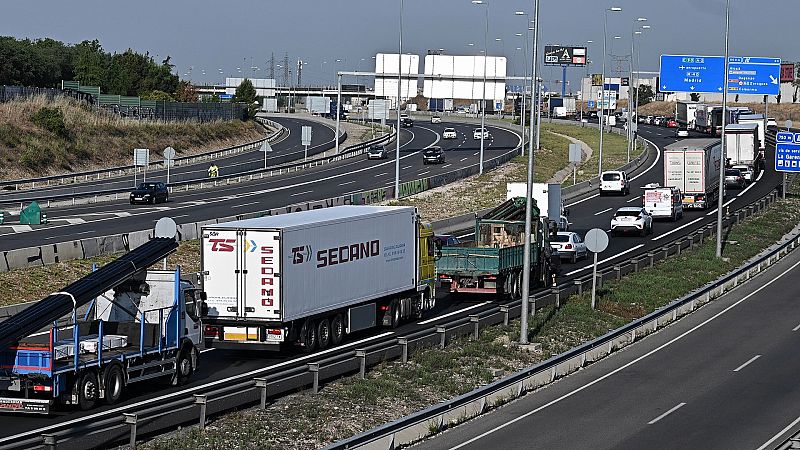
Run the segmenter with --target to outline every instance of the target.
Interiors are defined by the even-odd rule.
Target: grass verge
[[[458,339],[444,350],[428,349],[415,353],[407,365],[397,361],[384,363],[369,371],[366,380],[349,377],[326,385],[318,395],[299,393],[283,397],[265,411],[249,410],[222,416],[202,430],[194,428],[147,443],[143,447],[155,449],[244,448],[256,441],[261,448],[316,448],[398,418],[497,379],[504,374],[546,359],[608,332],[658,308],[732,269],[773,243],[793,228],[800,219],[800,200],[795,198],[780,202],[744,223],[734,227],[726,237],[725,256],[730,260],[721,264],[715,257],[713,239],[694,250],[660,263],[654,268],[630,275],[618,282],[607,284],[599,294],[599,309],[591,310],[589,295],[573,296],[559,310],[548,306],[531,318],[530,341],[541,344],[541,352],[527,353],[512,344],[518,337],[519,320],[506,327],[498,326],[485,328],[477,341]],[[653,293],[643,297],[642,292]]]

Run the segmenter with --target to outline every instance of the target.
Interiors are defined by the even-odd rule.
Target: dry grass
[[[167,146],[175,148],[179,157],[254,140],[262,136],[262,129],[252,122],[223,121],[201,124],[191,122],[159,123],[128,120],[94,110],[83,104],[70,99],[58,99],[50,101],[43,97],[9,102],[0,105],[0,178],[18,178],[92,169],[130,163],[132,148],[149,148],[158,153]],[[63,115],[67,136],[59,136],[32,123],[31,117],[43,107],[59,109]]]

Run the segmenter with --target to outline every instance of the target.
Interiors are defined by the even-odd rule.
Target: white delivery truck
[[[678,124],[678,134],[680,135],[682,131],[687,132],[695,129],[696,113],[698,106],[698,102],[684,101],[678,101],[676,104],[676,121]]]
[[[721,141],[717,139],[692,139],[682,140],[666,146],[664,150],[664,185],[668,187],[675,187],[683,193],[683,207],[688,208],[698,208],[705,209],[712,205],[720,193],[719,176],[721,153]]]
[[[331,99],[326,97],[310,96],[305,97],[305,104],[308,111],[310,113],[313,115],[324,115],[331,114]]]
[[[422,223],[415,208],[382,206],[341,206],[224,223],[202,227],[202,267],[203,291],[207,297],[206,344],[211,347],[241,349],[279,349],[284,344],[299,344],[306,352],[337,345],[349,334],[380,325],[396,327],[403,318],[418,317],[434,306],[435,250],[432,227]]]
[[[655,183],[644,187],[643,206],[654,218],[665,218],[674,221],[683,217],[683,197],[680,189],[673,187],[662,187]]]
[[[565,207],[562,199],[561,186],[559,183],[533,183],[532,190],[532,198],[534,199],[542,217],[546,217],[551,221],[557,223],[559,231],[568,231],[570,223],[567,218],[569,212]],[[507,183],[507,200],[519,197],[525,198],[527,186],[526,183]]]
[[[755,124],[757,127],[757,131],[758,149],[763,150],[765,147],[765,128],[764,126],[765,122],[763,114],[743,114],[738,116],[737,123],[740,124]],[[730,128],[726,127],[726,131]]]

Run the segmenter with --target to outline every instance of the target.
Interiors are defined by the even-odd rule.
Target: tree
[[[73,62],[74,67],[75,79],[83,85],[90,86],[97,86],[106,87],[110,62],[110,55],[104,52],[98,40],[90,41],[86,40],[75,46]]]
[[[157,90],[153,90],[142,93],[139,95],[142,100],[168,101],[176,101],[169,93],[163,91]]]
[[[638,105],[645,105],[651,102],[655,96],[651,86],[642,84],[643,85],[639,85],[638,90],[637,96],[638,100]]]
[[[238,102],[246,104],[248,113],[247,115],[247,119],[254,118],[257,111],[257,93],[252,83],[249,79],[245,78],[236,89],[233,99],[234,102]]]
[[[178,88],[175,94],[175,99],[180,102],[197,102],[199,96],[196,88],[191,82],[183,80],[179,82]]]
[[[690,96],[691,101],[697,102],[700,101],[700,94],[698,93],[691,93]]]

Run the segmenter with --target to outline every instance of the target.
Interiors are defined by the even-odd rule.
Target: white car
[[[457,133],[455,129],[453,128],[445,128],[443,132],[442,137],[444,139],[456,139],[457,137]]]
[[[588,250],[585,244],[579,235],[574,232],[564,232],[560,231],[550,242],[551,248],[557,250],[561,259],[569,259],[571,263],[575,263],[579,259],[588,257]]]
[[[753,180],[754,171],[753,167],[745,164],[740,165],[735,165],[730,168],[734,169],[738,169],[744,178],[747,183],[752,182]]]
[[[441,117],[437,116],[432,116],[431,119],[431,123],[434,124],[440,124],[441,122]]]
[[[625,207],[617,209],[611,221],[611,234],[620,234],[628,232],[636,232],[643,236],[647,234],[652,234],[653,230],[653,221],[652,217],[646,209],[642,207]]]
[[[630,182],[625,171],[605,171],[601,173],[600,181],[599,194],[602,195],[610,193],[616,193],[624,196],[630,194]]]
[[[479,128],[475,128],[473,132],[473,139],[475,140],[479,140],[481,139],[481,135],[483,135],[483,139],[489,139],[490,137],[488,129],[484,128],[483,129]],[[480,132],[483,131],[483,133]]]

